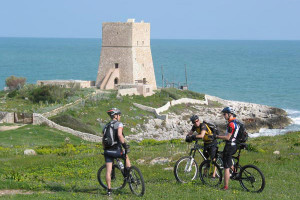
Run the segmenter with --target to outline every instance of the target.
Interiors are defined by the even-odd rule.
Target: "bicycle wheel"
[[[199,171],[199,175],[201,180],[203,184],[211,186],[218,186],[222,181],[222,172],[218,164],[209,160],[205,160],[200,164]]]
[[[133,166],[131,166],[129,170],[129,175],[128,180],[130,189],[132,192],[133,193],[138,196],[143,196],[145,192],[145,185],[143,177],[141,172],[137,167]]]
[[[111,179],[111,189],[114,190],[120,189],[124,187],[125,187],[126,181],[124,177],[120,168],[115,164],[112,166]],[[97,178],[100,185],[105,189],[107,189],[106,178],[106,165],[104,165],[100,167],[97,173]]]
[[[176,163],[174,167],[174,174],[177,181],[181,183],[187,183],[193,180],[195,180],[198,174],[198,166],[197,162],[193,158],[189,156],[185,156],[185,157],[180,158]]]
[[[265,186],[265,178],[263,174],[258,167],[257,167],[253,165],[247,165],[243,167],[242,168],[239,175],[239,180],[242,187],[246,190],[250,192],[255,192],[257,193],[262,192]]]

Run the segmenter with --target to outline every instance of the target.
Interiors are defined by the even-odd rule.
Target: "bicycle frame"
[[[205,161],[206,160],[207,160],[203,153],[200,149],[204,149],[204,147],[202,147],[202,146],[198,144],[198,140],[196,140],[196,141],[193,148],[190,149],[189,157],[190,156],[192,158],[194,158],[197,151]]]

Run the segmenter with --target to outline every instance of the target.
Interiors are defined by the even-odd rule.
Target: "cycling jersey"
[[[199,127],[195,127],[197,126],[193,125],[191,131],[194,132],[196,131],[199,135],[203,129],[204,131],[205,129],[205,134],[203,138],[204,144],[209,144],[213,142],[213,139],[212,139],[207,136],[212,135],[213,135],[212,131],[211,130],[205,123],[201,123]]]
[[[225,135],[231,134],[231,136],[229,140],[225,142],[232,144],[230,145],[236,145],[236,138],[240,127],[238,126],[236,122],[236,118],[232,118],[234,119],[228,120],[228,123]]]

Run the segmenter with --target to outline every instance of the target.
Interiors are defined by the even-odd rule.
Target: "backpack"
[[[247,134],[246,129],[243,123],[237,120],[233,120],[235,121],[233,122],[239,126],[239,130],[236,137],[236,142],[239,143],[245,143],[248,139],[248,132]]]
[[[219,135],[219,131],[217,126],[215,124],[209,123],[205,121],[202,122],[210,129],[213,134]]]
[[[112,122],[114,121],[107,123],[103,129],[102,133],[103,133],[102,143],[103,143],[105,147],[111,147],[115,145],[116,143],[117,145],[117,139],[114,128],[114,124],[117,122]]]

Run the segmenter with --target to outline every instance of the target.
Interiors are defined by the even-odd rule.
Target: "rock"
[[[163,169],[167,171],[171,171],[175,168],[171,167],[166,167],[168,168],[165,168]]]
[[[274,151],[273,154],[278,155],[280,154],[280,151],[276,150],[278,151]]]
[[[160,164],[160,165],[165,164],[169,162],[170,162],[169,158],[158,157],[158,158],[153,159],[150,163],[151,165]]]
[[[66,142],[64,143],[68,143],[66,144],[70,143],[70,138],[68,137],[66,137],[64,141]]]
[[[137,162],[136,163],[138,164],[142,164],[146,161],[142,159],[139,159],[135,161]]]
[[[35,151],[32,149],[28,149],[24,150],[24,155],[37,155]]]

